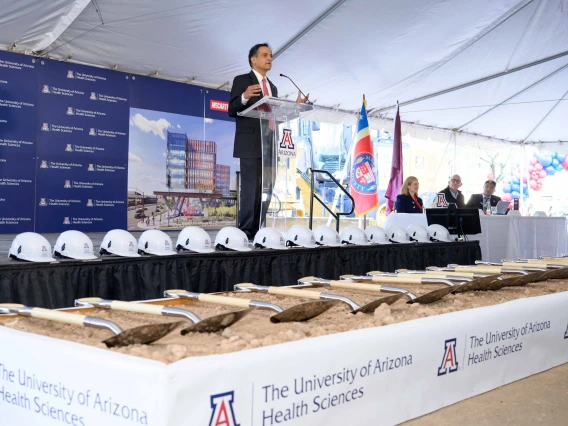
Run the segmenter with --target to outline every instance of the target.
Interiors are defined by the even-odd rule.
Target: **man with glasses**
[[[466,207],[463,194],[459,189],[462,185],[461,178],[460,176],[456,174],[451,177],[448,183],[448,187],[438,192],[442,195],[443,193],[448,204],[455,204],[457,208],[464,208]]]
[[[500,197],[493,195],[496,186],[496,182],[492,180],[487,180],[484,185],[483,192],[482,194],[473,194],[467,203],[467,207],[480,209],[485,212],[492,207],[495,207],[501,199]]]

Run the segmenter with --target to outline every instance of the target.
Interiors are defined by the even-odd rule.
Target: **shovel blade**
[[[243,310],[220,314],[205,318],[198,322],[181,330],[181,334],[185,335],[189,333],[214,333],[230,326],[239,321],[255,309],[245,309]]]
[[[564,279],[568,278],[568,268],[563,268],[561,269],[556,269],[548,271],[541,276],[539,280],[540,281],[544,281],[550,279]]]
[[[307,302],[296,305],[270,317],[270,321],[274,323],[287,322],[295,322],[306,321],[315,317],[325,312],[340,301],[332,300],[323,300],[319,301]]]
[[[172,323],[149,324],[128,329],[103,341],[103,343],[109,348],[127,346],[135,344],[149,344],[163,337],[171,332],[180,322],[170,322]]]
[[[457,287],[444,287],[444,288],[432,291],[423,295],[419,296],[413,300],[409,300],[407,303],[411,303],[429,304],[441,299],[448,294],[454,291]]]
[[[490,286],[493,281],[497,280],[498,275],[492,275],[490,276],[476,279],[468,283],[458,286],[454,288],[454,293],[462,293],[468,291],[489,290]]]
[[[360,307],[360,308],[353,311],[350,313],[355,314],[359,312],[366,313],[373,313],[375,309],[379,307],[380,305],[385,304],[390,305],[394,303],[404,296],[404,294],[396,294],[394,295],[385,297],[378,299]]]
[[[530,283],[539,281],[542,276],[548,272],[540,272],[538,273],[533,273],[526,275],[518,277],[513,277],[501,280],[496,280],[490,284],[490,290],[497,290],[505,287],[522,286]]]

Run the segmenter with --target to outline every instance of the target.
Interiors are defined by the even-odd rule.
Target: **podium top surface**
[[[277,121],[289,121],[300,117],[305,112],[313,110],[314,106],[310,104],[303,104],[288,100],[265,96],[262,99],[243,111],[237,114],[241,116],[262,119],[273,119]]]

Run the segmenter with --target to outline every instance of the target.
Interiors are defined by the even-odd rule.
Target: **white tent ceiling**
[[[419,123],[421,129],[432,127],[457,130],[515,142],[568,141],[568,105],[565,99],[568,92],[568,0],[289,0],[285,1],[267,0],[124,0],[119,2],[108,0],[4,0],[0,26],[0,45],[18,52],[35,52],[48,57],[149,75],[216,87],[228,87],[234,76],[248,71],[247,54],[253,44],[266,41],[271,44],[275,57],[271,78],[283,94],[295,95],[295,88],[286,80],[278,77],[279,72],[290,75],[318,104],[348,110],[359,110],[363,92],[377,121],[392,119],[397,99],[401,104],[401,116],[404,122]],[[433,97],[427,96],[462,85],[466,87]],[[473,85],[468,83],[482,79],[486,80]],[[526,64],[541,63],[522,69]]]

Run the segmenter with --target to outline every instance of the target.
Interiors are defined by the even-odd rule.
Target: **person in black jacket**
[[[423,213],[423,201],[418,196],[419,183],[417,178],[413,176],[408,176],[405,180],[401,188],[401,193],[396,197],[395,208],[397,213]]]
[[[448,204],[455,204],[457,208],[465,208],[466,205],[464,199],[462,192],[458,190],[462,185],[461,177],[455,173],[448,182],[448,187],[438,192],[441,194],[444,194]]]
[[[275,85],[265,76],[272,66],[272,51],[267,43],[262,43],[254,46],[249,50],[248,59],[251,69],[249,73],[236,76],[233,81],[228,111],[230,117],[234,117],[236,125],[233,156],[240,159],[241,187],[238,217],[238,227],[252,239],[265,219],[266,213],[271,199],[275,168],[271,165],[262,165],[263,149],[265,159],[273,157],[273,134],[276,124],[252,118],[239,116],[238,114],[253,105],[265,96],[278,97],[278,91]],[[305,103],[308,97],[302,98],[299,93],[297,102]],[[262,201],[263,185],[264,174],[264,190],[267,194],[266,200]],[[261,218],[261,203],[263,212]]]
[[[467,207],[481,209],[486,213],[487,207],[487,203],[489,203],[490,207],[495,207],[501,199],[500,197],[493,195],[496,186],[496,182],[492,180],[487,180],[484,185],[483,192],[482,194],[473,194],[470,198],[467,204]]]

